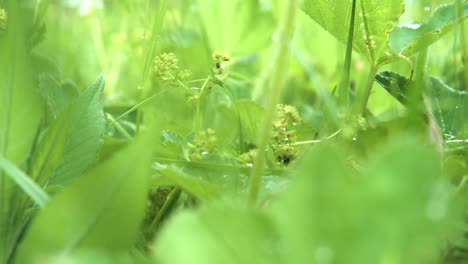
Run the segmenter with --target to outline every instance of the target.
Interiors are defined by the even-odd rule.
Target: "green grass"
[[[468,263],[468,148],[467,31],[468,4],[467,0],[342,0],[239,0],[227,1],[205,0],[63,1],[55,0],[0,0],[0,263],[195,263],[442,263]]]

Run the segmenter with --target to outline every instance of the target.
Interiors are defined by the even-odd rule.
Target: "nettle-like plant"
[[[63,77],[60,69],[40,54],[37,48],[45,33],[44,18],[50,1],[37,1],[33,8],[24,8],[14,0],[0,2],[0,42],[0,263],[195,263],[442,263],[463,257],[468,249],[466,220],[467,170],[467,94],[426,73],[429,47],[462,25],[467,16],[468,2],[459,0],[455,4],[440,6],[423,25],[396,26],[405,9],[403,0],[304,0],[302,7],[297,0],[288,1],[272,47],[257,85],[263,93],[262,102],[256,102],[235,88],[235,81],[249,79],[236,71],[254,57],[244,56],[267,48],[275,28],[275,15],[264,1],[235,0],[231,1],[197,0],[197,24],[207,57],[205,67],[200,69],[182,63],[177,51],[165,52],[163,23],[170,1],[158,1],[158,13],[147,20],[154,23],[147,32],[141,78],[135,86],[139,92],[131,106],[115,107],[104,103],[104,77],[100,76],[90,87],[83,89]],[[323,115],[321,127],[329,126],[337,131],[322,140],[317,137],[330,131],[311,131],[303,128],[310,122],[310,113],[284,102],[281,96],[287,80],[290,52],[296,52],[294,34],[301,10],[347,47],[337,98],[321,90],[326,108],[337,107]],[[396,120],[418,123],[385,130],[392,136],[377,136],[379,141],[389,141],[378,146],[366,141],[365,152],[360,147],[380,125],[367,106],[375,80],[407,109],[409,118]],[[368,61],[369,69],[367,85],[352,97],[349,87],[352,50]],[[409,65],[406,76],[390,71],[379,72],[383,66],[402,60]],[[406,128],[421,125],[441,141],[436,149],[426,135]],[[360,140],[348,139],[346,130],[351,127],[351,133],[363,133]],[[274,5],[281,5],[282,1],[270,1]],[[247,80],[249,90],[254,82]],[[185,112],[177,116],[179,107]]]
[[[427,23],[418,25],[397,26],[398,20],[404,12],[404,1],[400,0],[382,2],[378,1],[352,0],[354,1],[305,1],[303,9],[309,16],[340,41],[347,44],[348,50],[345,66],[345,72],[339,93],[342,103],[347,103],[348,93],[350,53],[351,49],[358,53],[366,59],[370,66],[366,88],[361,93],[360,108],[361,114],[365,111],[376,73],[384,65],[400,60],[408,62],[411,66],[410,75],[413,76],[414,66],[411,56],[425,51],[431,45],[449,33],[457,23],[462,23],[466,17],[468,10],[468,4],[459,2],[459,8],[464,10],[460,16],[456,5],[449,5],[441,7],[434,12],[433,16]],[[417,73],[421,74],[424,70],[419,67],[424,67],[425,63],[418,63]],[[421,75],[416,77],[423,78]]]

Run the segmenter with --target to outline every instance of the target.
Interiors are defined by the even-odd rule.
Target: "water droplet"
[[[357,137],[353,137],[352,140],[355,141],[357,140]]]

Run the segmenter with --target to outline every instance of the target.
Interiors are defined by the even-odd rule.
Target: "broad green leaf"
[[[41,207],[45,206],[49,199],[48,195],[27,175],[13,164],[4,158],[0,154],[0,171],[4,171],[5,173],[4,175],[10,177],[31,199]]]
[[[24,37],[24,31],[22,27],[23,15],[15,0],[1,1],[8,15],[8,25],[6,30],[1,32],[0,39],[0,155],[22,170],[26,170],[27,160],[36,137],[43,113],[43,103],[37,88],[31,67],[31,61]],[[6,263],[13,249],[14,243],[18,236],[19,229],[22,224],[22,212],[18,207],[18,201],[25,197],[24,193],[4,172],[0,172],[0,263]]]
[[[189,193],[198,199],[202,201],[207,201],[218,200],[221,196],[216,187],[210,183],[202,179],[201,179],[187,175],[175,166],[171,166],[171,167],[164,169],[157,170],[162,174],[158,176],[154,176],[152,183],[153,186],[176,186]]]
[[[47,102],[50,110],[54,118],[55,118],[71,103],[79,96],[79,92],[77,88],[71,83],[61,83],[57,80],[50,74],[42,74],[39,79],[39,88],[41,93]]]
[[[379,65],[387,63],[394,60],[394,56],[388,44],[388,35],[394,28],[399,18],[404,12],[404,0],[390,0],[386,1],[372,0],[358,0],[356,8],[357,13],[355,18],[353,42],[353,49],[364,57],[373,65]],[[322,27],[333,35],[339,41],[346,44],[351,16],[352,0],[305,0],[303,10]]]
[[[41,211],[33,221],[17,253],[17,263],[49,263],[49,260],[60,259],[74,253],[86,250],[99,250],[104,253],[121,252],[126,252],[131,249],[134,242],[144,213],[148,179],[153,149],[153,136],[154,130],[149,130],[144,136],[128,147],[79,178],[50,200],[49,204]]]
[[[429,83],[428,95],[431,99],[434,116],[437,121],[439,126],[444,134],[450,137],[460,137],[465,140],[468,136],[468,92],[464,91],[457,91],[438,78],[432,77]]]
[[[455,5],[447,5],[439,8],[435,11],[431,19],[427,23],[420,25],[415,25],[396,27],[391,33],[389,39],[389,45],[394,51],[405,56],[410,56],[428,47],[449,33],[455,26],[457,22],[457,9]],[[462,20],[467,19],[468,9],[468,3],[464,3],[464,16]]]
[[[440,163],[436,151],[422,145],[419,141],[412,139],[397,139],[382,150],[372,152],[375,157],[361,174],[346,168],[343,156],[328,146],[319,146],[303,160],[289,189],[273,208],[273,215],[280,237],[285,256],[289,263],[351,263],[393,263],[433,263],[438,257],[437,249],[443,241],[443,229],[448,212],[448,198],[446,185],[440,181]]]
[[[466,125],[468,122],[465,120],[468,116],[468,93],[464,91],[457,91],[439,79],[432,76],[427,82],[426,93],[431,105],[432,110],[432,114],[435,118],[444,135],[447,135],[452,137],[459,136],[463,138],[467,136],[468,127]],[[411,89],[411,83],[407,77],[394,72],[385,71],[378,74],[376,77],[377,82],[394,97],[404,105],[408,105],[409,89]]]
[[[252,209],[223,204],[209,208],[205,208],[192,212],[185,212],[175,216],[165,227],[157,238],[154,249],[154,254],[161,264],[185,263],[196,264],[241,263],[245,264],[270,263],[280,263],[275,253],[276,247],[276,237],[270,221],[264,213]]]
[[[261,10],[260,4],[258,0],[251,0],[247,1],[241,0],[224,1],[210,0],[197,0],[198,8],[203,14],[200,18],[205,28],[211,50],[218,50],[230,52],[237,55],[254,52],[270,44],[275,26],[275,22],[272,14]]]
[[[385,72],[381,72],[375,76],[375,80],[392,96],[405,106],[408,105],[408,100],[409,94],[408,89],[409,79],[402,75],[397,73],[388,71],[383,71]]]
[[[32,177],[38,180],[40,184],[44,184],[46,181],[50,184],[65,184],[81,174],[94,163],[97,158],[98,151],[101,146],[105,127],[105,123],[103,111],[103,98],[104,80],[102,76],[92,85],[69,106],[65,110],[61,110],[58,117],[47,131],[40,142],[34,160]]]

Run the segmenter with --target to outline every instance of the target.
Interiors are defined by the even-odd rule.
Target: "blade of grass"
[[[172,88],[168,88],[168,89],[163,90],[147,98],[134,106],[118,117],[111,122],[110,126],[114,125],[117,122],[121,119],[123,118],[137,109],[141,106],[153,99],[159,95],[171,89]]]
[[[35,5],[34,16],[34,23],[36,26],[40,25],[40,24],[45,16],[46,13],[50,4],[51,0],[37,0]]]
[[[340,84],[338,92],[339,94],[340,101],[343,107],[347,106],[349,102],[349,90],[348,92],[349,86],[350,74],[352,54],[353,43],[354,31],[354,24],[355,20],[356,4],[357,0],[353,0],[351,13],[351,17],[348,35],[347,47],[343,72],[343,77]]]
[[[148,77],[149,73],[149,71],[154,54],[158,37],[160,32],[162,28],[163,22],[167,8],[168,2],[167,0],[163,0],[161,1],[160,2],[160,7],[157,14],[154,17],[150,43],[148,48],[147,50],[147,54],[145,60],[144,69],[143,73],[142,86],[144,86]]]
[[[251,206],[256,204],[261,185],[261,179],[264,172],[264,167],[266,159],[266,152],[265,150],[270,139],[275,111],[276,106],[279,101],[283,84],[286,78],[287,66],[289,51],[289,43],[293,36],[295,24],[295,19],[297,8],[297,0],[290,0],[285,19],[285,23],[281,33],[279,50],[270,81],[269,86],[269,94],[261,131],[259,135],[260,136],[258,148],[259,150],[254,162],[249,184],[249,194],[248,201]]]
[[[49,200],[47,193],[40,187],[27,175],[9,161],[4,158],[0,155],[0,169],[4,171],[30,198],[41,207],[45,206]]]

